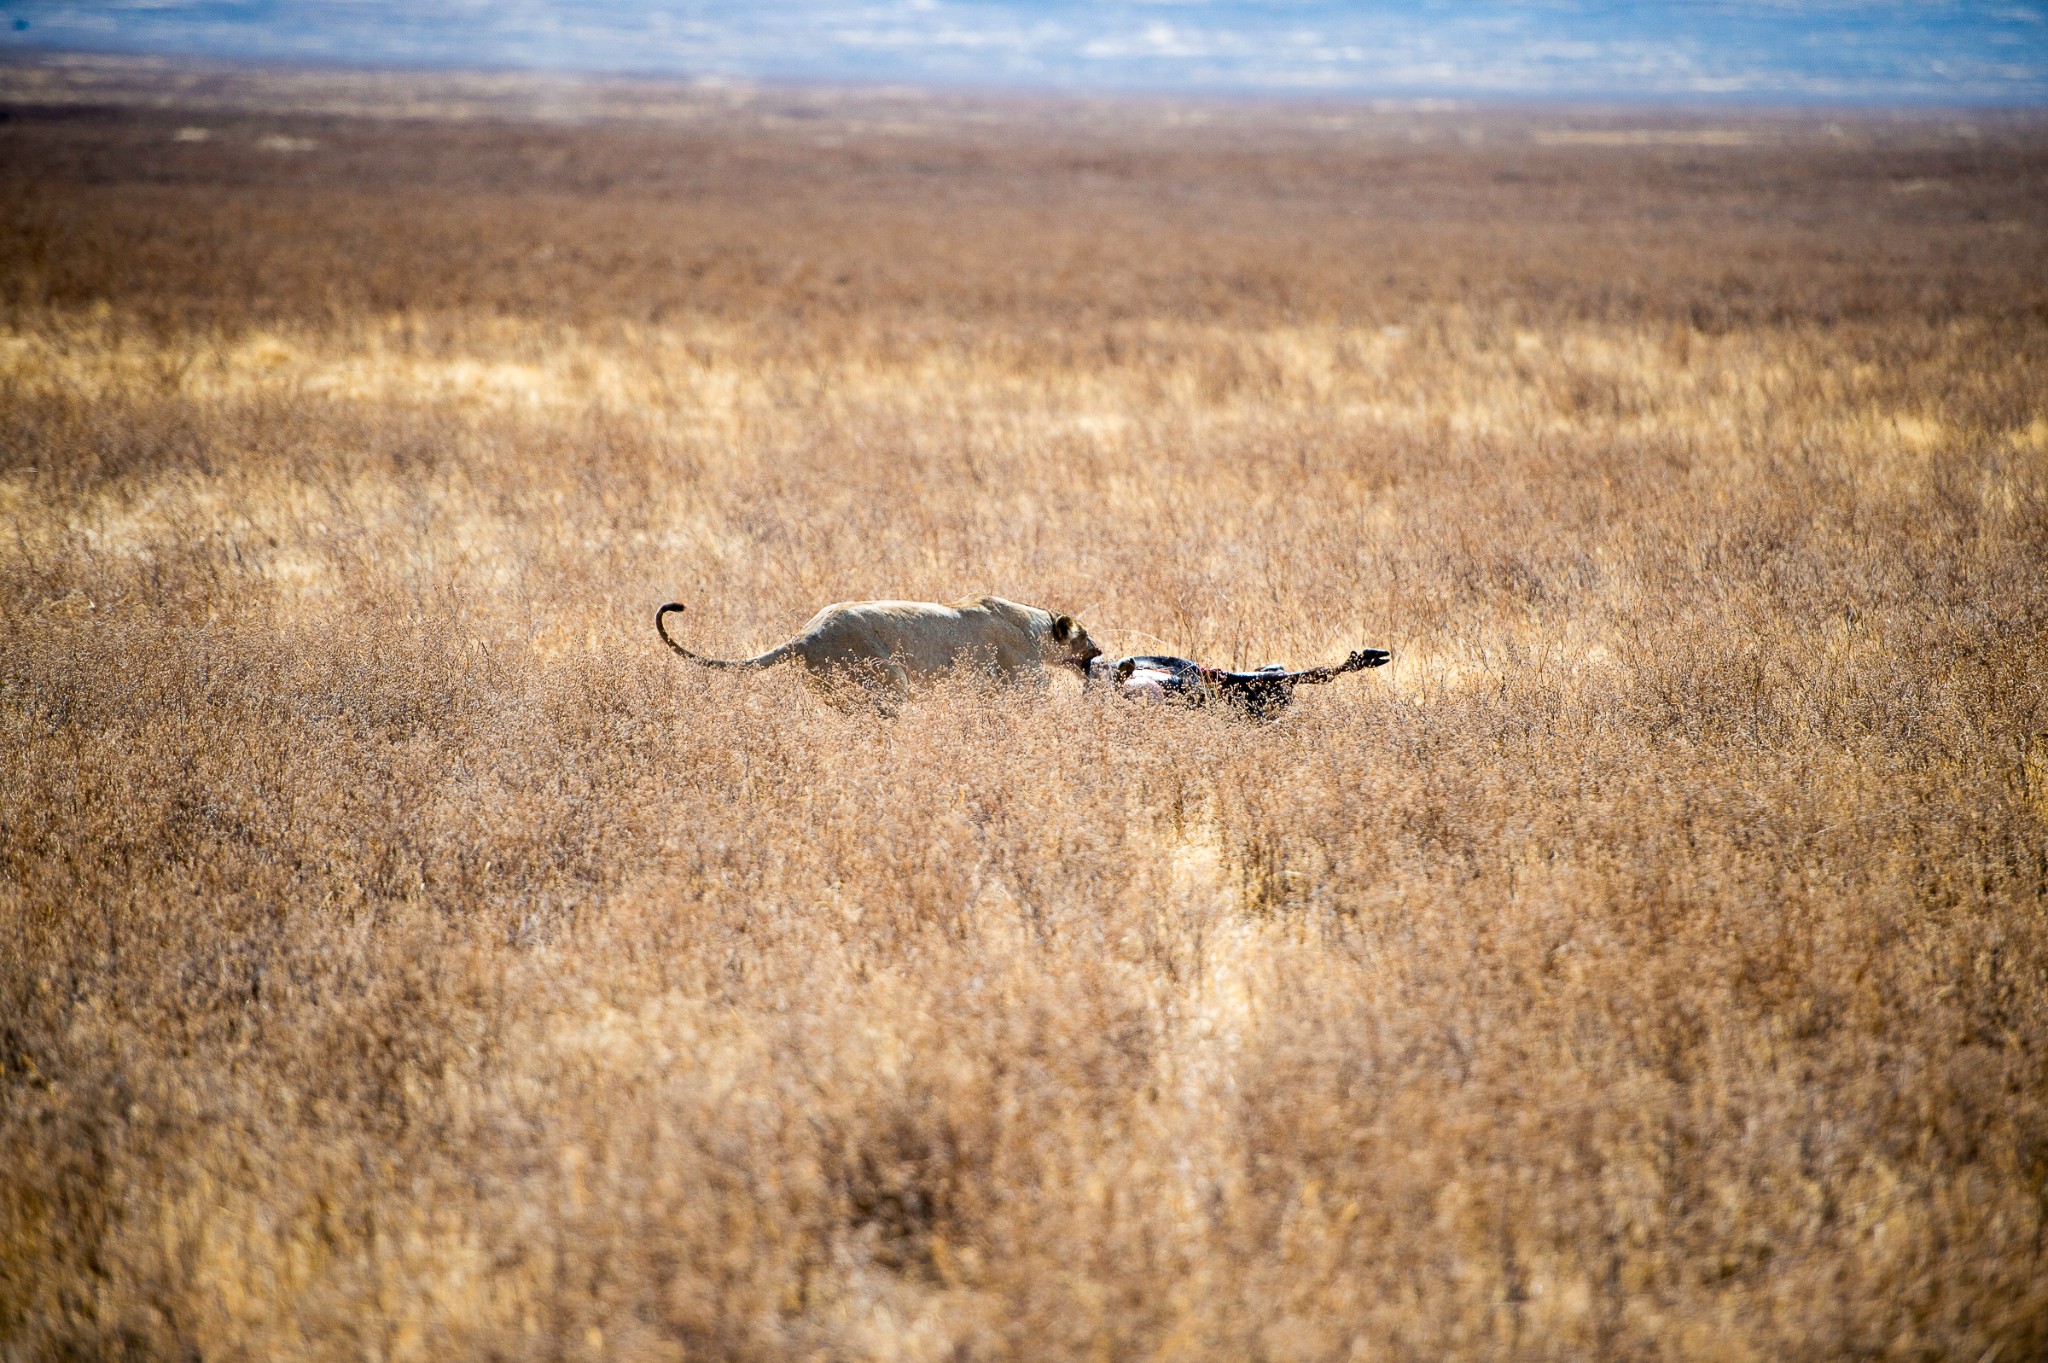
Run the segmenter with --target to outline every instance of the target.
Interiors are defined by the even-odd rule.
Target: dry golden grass
[[[594,124],[292,115],[186,94],[188,108],[18,107],[0,137],[0,1358],[2038,1359],[2048,1343],[2048,133],[2028,122],[1658,123],[1297,112],[930,105],[904,128],[790,94]],[[787,676],[705,677],[658,647],[650,607],[680,596],[692,640],[724,653],[772,642],[830,599],[990,591],[1078,611],[1109,644],[1253,665],[1392,646],[1395,666],[1310,692],[1271,727],[1091,702],[940,690],[892,721],[830,711]]]

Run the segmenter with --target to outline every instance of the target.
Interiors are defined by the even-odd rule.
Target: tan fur
[[[665,644],[687,659],[710,667],[758,669],[791,660],[801,660],[810,681],[842,696],[853,682],[885,706],[902,697],[913,683],[954,672],[973,671],[1008,682],[1044,683],[1047,664],[1070,666],[1082,671],[1101,651],[1072,617],[988,595],[947,604],[887,600],[839,603],[825,607],[793,639],[752,659],[726,660],[703,657],[679,645],[666,631],[664,615],[685,609],[673,602],[656,611],[656,626]]]

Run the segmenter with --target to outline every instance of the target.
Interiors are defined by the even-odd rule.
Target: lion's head
[[[1072,617],[1064,614],[1055,614],[1047,635],[1046,648],[1046,662],[1074,667],[1086,677],[1090,663],[1103,655],[1101,648],[1094,643],[1083,626]]]

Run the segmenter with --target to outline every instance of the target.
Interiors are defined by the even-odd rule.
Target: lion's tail
[[[682,646],[666,631],[665,616],[671,612],[681,612],[686,609],[681,603],[670,602],[659,607],[654,615],[657,632],[668,647],[684,658],[703,666],[722,669],[758,669],[768,667],[785,660],[795,651],[793,644],[785,644],[753,658],[737,660],[725,660],[700,655]]]

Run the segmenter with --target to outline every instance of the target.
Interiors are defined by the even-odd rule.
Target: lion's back
[[[1031,666],[1038,660],[1024,609],[999,598],[983,597],[947,604],[892,600],[843,602],[822,609],[795,640],[807,663],[814,670],[857,665],[867,661],[891,661],[913,674],[933,674],[951,669],[969,657],[981,658],[1005,670]]]

